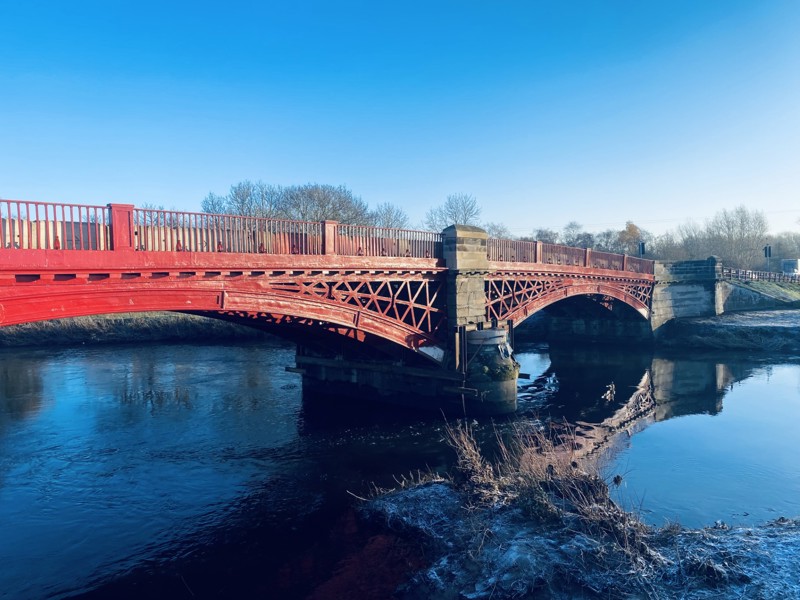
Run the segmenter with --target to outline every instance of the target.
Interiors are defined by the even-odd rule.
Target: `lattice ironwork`
[[[611,297],[626,303],[648,319],[654,284],[652,280],[626,277],[613,278],[588,274],[582,275],[555,275],[551,273],[507,273],[500,272],[490,274],[486,281],[486,320],[504,321],[509,320],[519,321],[547,305],[569,296],[594,294]]]
[[[269,314],[317,321],[370,334],[415,350],[427,346],[439,346],[443,342],[446,319],[446,272],[441,269],[404,270],[396,269],[332,269],[307,268],[292,270],[200,270],[135,272],[128,274],[53,275],[49,273],[15,275],[0,302],[0,325],[9,310],[12,317],[5,319],[11,323],[53,318],[55,306],[59,307],[58,315],[63,316],[139,310],[239,311],[249,314]]]
[[[433,274],[390,272],[356,272],[319,275],[305,273],[270,277],[264,281],[262,291],[278,297],[292,297],[305,300],[311,300],[321,305],[333,307],[345,307],[353,311],[355,316],[353,326],[358,329],[359,316],[381,317],[389,328],[393,322],[432,340],[442,328],[446,318],[445,280],[442,275]]]
[[[401,322],[420,332],[433,333],[440,327],[444,318],[443,281],[438,279],[383,278],[379,275],[372,279],[325,279],[315,278],[286,281],[269,280],[268,287],[277,294],[286,294],[309,297],[323,303],[342,304],[373,313]]]

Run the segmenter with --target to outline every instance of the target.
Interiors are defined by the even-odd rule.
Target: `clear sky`
[[[581,0],[335,1],[225,2],[0,0],[0,197],[55,202],[148,204],[195,211],[208,192],[223,193],[244,178],[285,185],[313,182],[345,185],[373,206],[386,201],[402,206],[416,224],[450,193],[472,193],[481,202],[484,220],[504,223],[518,236],[540,227],[559,229],[574,219],[590,231],[622,228],[627,220],[658,234],[691,219],[700,224],[719,210],[741,205],[765,211],[774,233],[800,230],[800,0]]]

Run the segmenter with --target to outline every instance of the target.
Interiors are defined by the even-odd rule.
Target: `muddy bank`
[[[261,339],[270,335],[256,329],[200,316],[166,312],[153,312],[79,317],[0,327],[0,347],[165,341],[188,341],[200,339],[215,339],[242,340]],[[673,320],[662,327],[655,341],[655,348],[674,349],[771,351],[785,353],[800,352],[800,310],[777,310],[733,313],[719,316]],[[548,316],[544,313],[538,313],[527,320],[514,332],[517,343],[530,343],[545,342],[547,338]]]
[[[212,339],[241,340],[261,339],[269,335],[259,330],[205,317],[185,314],[162,312],[132,313],[69,318],[0,327],[0,347],[42,346],[84,344],[168,341],[187,341]]]
[[[757,311],[733,313],[710,317],[683,319],[677,319],[668,323],[662,327],[656,341],[656,348],[689,348],[701,350],[740,350],[791,353],[800,352],[800,310],[780,310],[776,311]]]
[[[800,352],[800,310],[796,309],[739,312],[707,317],[676,319],[660,328],[654,340],[655,349],[739,350],[790,353]],[[520,343],[547,343],[549,336],[549,318],[545,310],[526,319],[515,332],[515,342]],[[609,339],[608,344],[614,346],[614,339]]]

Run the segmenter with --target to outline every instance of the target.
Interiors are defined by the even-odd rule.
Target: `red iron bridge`
[[[438,366],[447,380],[463,379],[453,387],[464,390],[470,346],[471,331],[512,331],[529,316],[546,307],[578,297],[605,311],[623,311],[643,321],[649,320],[654,281],[654,262],[634,257],[546,243],[493,239],[475,227],[453,226],[440,233],[344,224],[332,221],[314,222],[157,210],[120,204],[97,206],[0,200],[0,326],[68,317],[130,312],[177,311],[240,322],[299,339],[321,348],[368,347],[394,357],[412,354],[425,359],[416,367]]]

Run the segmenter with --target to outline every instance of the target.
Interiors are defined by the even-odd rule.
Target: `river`
[[[337,541],[348,528],[347,510],[375,487],[395,487],[398,478],[418,470],[444,471],[452,466],[453,456],[444,442],[442,415],[394,410],[379,405],[350,407],[332,400],[303,399],[299,376],[283,370],[293,364],[294,346],[278,340],[237,344],[153,344],[2,350],[0,358],[0,598],[131,597],[304,597],[333,570],[342,550]],[[800,516],[800,473],[794,432],[800,419],[800,360],[790,357],[768,359],[727,354],[654,358],[637,351],[553,351],[531,346],[518,348],[517,358],[532,379],[520,381],[520,409],[511,421],[539,418],[565,419],[587,430],[599,424],[617,429],[607,445],[608,474],[624,476],[616,497],[657,526],[673,519],[695,528],[721,520],[734,524],[758,523],[781,516]],[[654,407],[630,420],[632,397],[645,389]],[[475,425],[482,436],[491,436],[494,425],[486,419]]]

